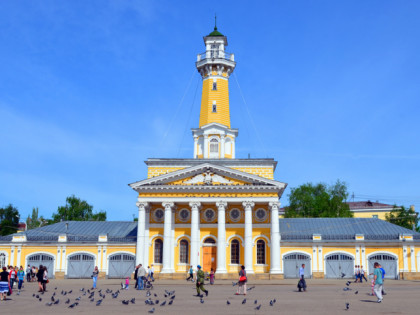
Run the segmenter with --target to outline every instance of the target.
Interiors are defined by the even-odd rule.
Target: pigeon
[[[168,305],[172,305],[172,304],[174,300],[170,300],[168,304]]]
[[[355,291],[355,294],[358,294],[358,291]]]
[[[152,294],[150,293],[152,292],[148,291],[147,290],[146,297],[148,297]]]
[[[57,290],[57,288],[56,286],[54,290]]]
[[[174,299],[175,299],[176,296],[174,295],[169,298],[173,300]]]
[[[273,299],[273,303],[276,303],[276,299]]]
[[[80,295],[79,297],[74,300],[79,301],[81,300],[81,299]]]
[[[121,288],[124,289],[124,286],[122,282],[121,283]]]
[[[69,304],[70,303],[70,299],[66,299],[68,300],[64,303],[66,304]]]
[[[269,306],[273,306],[274,304],[273,300],[270,300],[269,304],[271,305]]]
[[[260,310],[261,306],[261,304],[256,307],[255,306],[255,310]]]
[[[245,304],[246,302],[246,297],[242,302],[242,304]]]
[[[56,294],[56,292],[54,292],[52,296],[55,296]]]
[[[39,301],[42,301],[42,298],[39,298]]]
[[[96,306],[99,306],[102,302],[102,300],[98,300],[96,304]]]
[[[42,296],[44,293],[44,291],[42,291],[41,294]]]
[[[135,298],[133,298],[129,301],[133,304],[135,304]]]
[[[346,306],[346,310],[350,309],[349,308],[349,303],[346,303],[345,306]]]
[[[70,308],[73,308],[79,304],[77,302],[72,304],[68,307]]]
[[[64,296],[68,294],[67,293],[65,290],[63,294]]]
[[[86,296],[87,292],[85,292],[81,295]]]
[[[157,295],[158,294],[154,293],[154,296],[157,297]]]
[[[50,306],[54,303],[51,302],[49,302],[44,305],[49,306]]]
[[[159,304],[159,300],[156,300],[155,303],[156,305]]]
[[[201,297],[200,302],[201,303],[202,303],[203,305],[204,301]]]
[[[229,300],[227,300],[227,305],[230,305],[231,304]]]
[[[39,299],[39,295],[36,295],[36,298]]]
[[[232,286],[236,286],[238,283],[239,282],[232,282]]]
[[[159,305],[161,306],[165,306],[166,304],[166,300],[164,301]]]
[[[122,304],[127,305],[129,304],[129,301],[128,300],[124,300],[123,299]]]
[[[67,293],[71,294],[72,292],[72,290],[71,290]]]
[[[90,302],[94,302],[94,298],[92,298],[91,297]]]
[[[57,305],[58,303],[59,305],[60,300],[58,298],[53,304]]]
[[[255,288],[255,286],[254,286],[247,288],[247,291],[249,291]]]
[[[153,308],[147,312],[151,313],[154,313],[155,309],[156,308]]]
[[[79,290],[83,292],[85,289],[83,288]]]
[[[348,286],[352,283],[349,281],[347,281],[346,284]]]
[[[90,290],[88,288],[87,292],[90,293]]]
[[[19,292],[18,290],[17,295],[20,295],[20,291]]]
[[[347,287],[343,288],[343,291],[350,291],[351,289]]]
[[[257,304],[259,302],[256,300],[255,299],[254,304]]]
[[[343,278],[347,275],[342,272],[341,274],[341,278]]]
[[[51,298],[52,303],[53,302],[55,301],[54,296],[51,297]]]

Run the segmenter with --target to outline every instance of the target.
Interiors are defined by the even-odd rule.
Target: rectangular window
[[[212,90],[217,90],[217,82],[213,82]]]
[[[212,112],[215,113],[217,112],[217,105],[213,104],[215,105],[212,105]]]
[[[378,218],[378,215],[372,215],[372,218]]]
[[[239,248],[239,241],[235,240],[231,242],[231,264],[239,264],[240,257]]]
[[[261,240],[260,239],[257,243],[257,264],[265,264],[265,242]]]

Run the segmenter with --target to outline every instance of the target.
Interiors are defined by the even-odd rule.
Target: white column
[[[162,205],[165,209],[164,222],[164,229],[163,252],[163,267],[161,271],[161,273],[171,273],[171,250],[172,222],[171,224],[172,218],[172,208],[175,204],[172,202],[166,202],[162,203]]]
[[[318,271],[317,262],[318,262],[317,255],[317,246],[313,245],[312,263],[312,272],[316,272]]]
[[[171,229],[171,261],[170,259],[171,272],[174,273],[175,271],[175,246],[176,248],[175,239],[175,210],[176,209],[172,208],[172,212]]]
[[[219,274],[227,273],[226,264],[226,237],[225,214],[225,210],[227,206],[227,202],[221,201],[216,203],[218,210],[218,229],[217,260],[217,266],[216,273]]]
[[[109,271],[108,269],[108,265],[107,254],[106,255],[107,250],[107,246],[103,246],[102,249],[102,267],[104,271],[106,271],[107,276]]]
[[[415,253],[414,246],[411,246],[410,248],[411,264],[411,272],[416,272],[416,268]]]
[[[232,140],[232,159],[235,159],[235,137],[233,137]]]
[[[17,251],[17,259],[16,266],[20,267],[21,263],[21,254],[22,246],[18,246]],[[26,267],[27,266],[24,266],[24,270]]]
[[[245,269],[248,274],[252,274],[254,273],[253,266],[253,253],[252,230],[252,210],[254,206],[254,202],[248,201],[242,203],[245,211]]]
[[[280,240],[279,217],[279,212],[280,202],[269,202],[269,206],[271,209],[271,257],[270,266],[271,264],[270,274],[277,274],[281,273],[280,262]]]
[[[96,266],[98,266],[98,269],[102,271],[104,271],[104,267],[101,263],[102,253],[101,249],[103,248],[100,246],[98,246],[98,252],[97,257]]]
[[[61,269],[60,267],[61,263],[61,246],[58,246],[57,249],[57,255],[56,266],[55,270],[58,271],[62,270]]]
[[[10,265],[15,266],[14,262],[15,252],[15,246],[11,246],[11,250],[10,261]]]
[[[367,268],[368,268],[366,260],[366,250],[364,245],[362,246],[361,247],[361,264],[362,264],[365,271],[366,274],[367,272]]]
[[[61,270],[65,272],[65,275],[67,275],[67,265],[66,250],[66,246],[63,246],[62,249],[61,253],[62,255],[62,259]]]
[[[192,265],[194,270],[195,270],[197,265],[199,265],[200,242],[200,238],[199,215],[199,210],[201,206],[201,202],[190,202],[189,204],[191,208],[191,236],[190,265]]]
[[[220,150],[221,148],[220,153],[220,158],[225,158],[225,135],[221,135],[221,144],[220,142],[221,147]]]
[[[323,255],[322,246],[318,246],[318,271],[324,271],[324,266]]]
[[[137,205],[139,210],[138,219],[137,239],[136,252],[136,265],[141,264],[139,263],[144,264],[144,246],[145,224],[145,216],[146,208],[149,204],[145,202],[139,202],[135,205]]]
[[[407,272],[408,272],[408,247],[404,245],[403,248],[403,266],[404,270],[402,271]]]
[[[355,265],[359,265],[361,264],[360,261],[360,246],[356,245],[355,247],[356,255],[355,261]]]
[[[143,259],[144,265],[146,268],[149,264],[149,247],[150,249],[149,235],[150,215],[150,209],[147,208],[146,210],[145,217],[145,224],[144,243],[144,255]]]
[[[203,158],[209,158],[208,149],[208,135],[204,135],[204,140],[203,147],[204,145],[203,152]]]
[[[198,137],[194,137],[194,154],[193,158],[196,159],[198,156],[197,157],[198,153]]]

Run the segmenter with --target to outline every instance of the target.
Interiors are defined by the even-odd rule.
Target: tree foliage
[[[10,204],[6,207],[2,208],[0,208],[0,235],[3,235],[1,236],[12,234],[17,232],[19,221],[20,216],[17,208],[16,208],[12,206],[14,205]]]
[[[85,201],[72,195],[72,196],[66,198],[66,205],[58,207],[57,213],[53,213],[52,220],[53,222],[68,221],[106,221],[106,211],[101,211],[93,214],[93,206],[89,204]]]
[[[415,229],[420,232],[420,228],[418,226],[419,220],[418,215],[415,211],[414,208],[407,208],[403,206],[400,207],[394,206],[393,210],[388,214],[385,215],[386,221],[400,226],[411,230],[414,226]]]
[[[353,217],[353,213],[350,211],[349,206],[346,202],[348,196],[347,187],[345,183],[338,180],[335,184],[328,186],[323,183],[314,184],[308,183],[292,189],[289,198],[290,205],[285,208],[285,217],[290,218],[294,218],[305,217],[309,218],[324,217]]]
[[[27,230],[28,230],[36,228],[53,223],[51,219],[46,219],[42,216],[39,216],[39,211],[38,207],[34,207],[32,210],[32,215],[28,216],[26,220]]]

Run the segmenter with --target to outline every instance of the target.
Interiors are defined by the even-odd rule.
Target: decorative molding
[[[245,210],[248,211],[253,209],[255,205],[256,204],[252,201],[248,200],[246,201],[245,201],[242,203]]]

